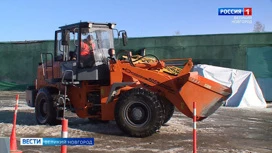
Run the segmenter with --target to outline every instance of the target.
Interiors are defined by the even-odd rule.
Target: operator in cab
[[[93,66],[95,62],[94,55],[95,46],[94,39],[92,35],[88,35],[81,43],[81,47],[80,54],[81,55],[80,59],[83,67],[91,67]]]

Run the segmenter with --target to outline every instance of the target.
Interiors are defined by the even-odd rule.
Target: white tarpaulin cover
[[[226,106],[233,107],[249,107],[247,108],[254,107],[265,108],[267,105],[262,93],[262,92],[252,72],[248,71],[233,69],[214,66],[202,64],[199,64],[194,66],[194,71],[196,71],[202,76],[208,79],[212,80],[221,84],[232,88],[232,95],[228,98],[226,102]]]

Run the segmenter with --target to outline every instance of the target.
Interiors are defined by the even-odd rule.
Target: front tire
[[[35,114],[37,123],[43,125],[47,124],[52,125],[60,124],[62,122],[59,120],[57,120],[57,111],[55,106],[54,108],[53,96],[50,94],[49,89],[45,88],[41,88],[38,93],[35,102]]]
[[[160,101],[158,100],[156,95],[152,93],[147,90],[139,88],[135,88],[128,91],[127,91],[121,95],[116,104],[115,109],[115,119],[117,124],[122,131],[134,137],[145,137],[150,136],[160,129],[161,126],[164,119],[163,110]]]

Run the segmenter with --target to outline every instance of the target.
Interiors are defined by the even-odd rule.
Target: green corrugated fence
[[[266,54],[271,54],[272,38],[272,33],[247,33],[245,34],[227,34],[205,35],[179,36],[152,37],[138,38],[129,38],[128,45],[124,47],[118,46],[115,47],[117,52],[120,50],[130,50],[134,52],[145,47],[147,52],[148,53],[156,55],[161,59],[172,58],[185,58],[192,57],[195,64],[207,64],[245,70],[252,70],[257,78],[263,76],[265,71],[265,76],[272,79],[271,67],[266,68],[265,65],[270,64],[269,61],[265,60],[261,62],[257,62],[258,66],[249,64],[248,61],[253,57],[258,57],[258,59],[262,57],[267,57]],[[40,54],[43,52],[53,52],[54,41],[13,42],[0,43],[0,90],[24,90],[27,85],[33,84],[36,77],[36,71],[38,64],[40,61]],[[263,46],[269,50],[262,51]],[[251,48],[255,48],[254,51],[250,51]],[[260,69],[265,68],[264,72]]]

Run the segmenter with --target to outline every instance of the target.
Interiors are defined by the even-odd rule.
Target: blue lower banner
[[[94,138],[21,138],[20,141],[20,145],[32,145],[49,146],[58,146],[65,145],[69,146],[82,145],[93,146],[94,144]]]

